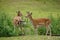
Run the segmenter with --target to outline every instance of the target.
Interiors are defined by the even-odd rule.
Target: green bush
[[[50,17],[52,22],[51,26],[52,24],[51,28],[53,36],[54,35],[60,35],[60,23],[59,25],[60,21],[60,17],[58,13],[57,16],[57,18],[54,18],[51,13]]]
[[[38,34],[41,35],[45,35],[46,33],[46,28],[43,26],[42,26],[38,28]]]
[[[0,15],[0,37],[3,36],[9,36],[18,35],[20,33],[18,32],[20,30],[15,29],[16,30],[18,31],[16,31],[14,33],[14,26],[12,24],[12,20],[11,19],[6,13],[2,12],[1,14],[0,12],[1,17]]]

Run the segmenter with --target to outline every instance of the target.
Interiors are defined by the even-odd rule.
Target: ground
[[[42,36],[38,35],[40,36],[36,35],[30,35],[26,36],[22,36],[10,37],[1,37],[0,40],[60,40],[60,37],[58,36],[59,37],[55,36]]]

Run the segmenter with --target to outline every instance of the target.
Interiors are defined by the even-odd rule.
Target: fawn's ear
[[[31,14],[32,16],[32,11]]]
[[[18,11],[17,9],[16,13],[20,13],[19,9]]]

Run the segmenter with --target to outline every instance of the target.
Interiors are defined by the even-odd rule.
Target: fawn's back
[[[42,18],[38,19],[33,19],[32,21],[33,25],[44,25],[48,24],[49,25],[50,24],[50,20],[45,18]]]

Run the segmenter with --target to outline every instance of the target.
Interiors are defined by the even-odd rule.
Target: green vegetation
[[[52,32],[51,30],[52,34],[57,34],[55,35],[60,34],[60,13],[59,15],[60,11],[60,3],[59,5],[60,1],[60,0],[23,0],[25,1],[19,0],[0,0],[0,37],[3,36],[18,36],[21,32],[16,26],[15,30],[16,30],[14,33],[14,27],[12,23],[12,21],[14,17],[15,15],[16,17],[16,11],[19,10],[22,12],[23,16],[23,20],[25,20],[27,24],[24,26],[24,29],[25,35],[33,35],[34,34],[34,30],[32,24],[31,25],[30,20],[25,18],[24,16],[25,16],[27,11],[31,11],[33,14],[32,13],[33,18],[47,18],[51,19],[52,23],[50,24],[52,25],[51,28]],[[42,28],[38,28],[38,33],[39,35],[43,35],[47,32],[46,31],[45,27],[40,27]],[[27,22],[27,20],[28,20],[28,21]]]

